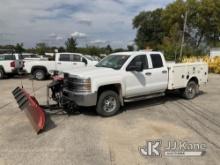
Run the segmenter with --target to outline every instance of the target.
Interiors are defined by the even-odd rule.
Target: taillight
[[[15,61],[12,61],[10,64],[11,67],[15,68]]]

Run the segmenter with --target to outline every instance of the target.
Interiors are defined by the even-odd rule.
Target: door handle
[[[163,74],[167,74],[167,71],[165,70],[162,71]]]
[[[60,62],[56,63],[59,64],[63,64]]]
[[[152,73],[150,72],[146,72],[145,75],[148,76],[152,75]]]
[[[77,65],[77,63],[73,63],[73,65]]]

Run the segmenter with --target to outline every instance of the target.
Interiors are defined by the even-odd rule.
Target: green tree
[[[19,43],[21,44],[17,43],[15,47],[15,52],[19,53],[23,53],[25,50],[23,47],[23,43]]]
[[[111,54],[112,53],[112,49],[110,45],[107,45],[105,49],[106,49],[106,53],[105,51],[106,54]]]
[[[66,51],[71,52],[75,52],[77,48],[77,46],[76,48],[77,44],[76,39],[75,39],[72,37],[70,37],[70,39],[69,37],[65,43],[66,47]]]
[[[140,49],[147,47],[151,47],[153,49],[158,49],[168,54],[165,55],[169,58],[173,58],[179,55],[181,40],[183,35],[184,19],[187,18],[186,28],[184,34],[185,40],[183,50],[183,54],[188,56],[197,54],[200,55],[206,53],[208,47],[215,47],[220,46],[220,5],[220,1],[212,0],[177,0],[167,5],[166,9],[157,9],[152,11],[142,12],[135,17],[133,21],[133,26],[137,31],[136,38],[135,42]]]
[[[164,37],[162,43],[159,47],[159,50],[163,51],[165,55],[165,58],[168,60],[173,60],[175,59],[176,61],[179,55],[179,52],[181,40],[182,33],[179,30],[179,24],[177,23],[175,24],[174,24],[172,28],[170,30],[168,35]]]
[[[202,0],[197,2],[197,6],[194,17],[195,17],[196,22],[192,22],[192,25],[197,29],[199,34],[200,34],[200,41],[206,40],[204,41],[211,47],[213,47],[220,46],[219,40],[220,34],[220,1],[218,0]]]
[[[137,28],[137,33],[135,41],[139,49],[144,49],[147,47],[149,47],[153,49],[156,49],[158,44],[162,43],[163,37],[165,36],[165,32],[163,27],[162,24],[162,15],[163,9],[157,9],[153,11],[147,11],[142,12],[136,16],[133,20],[133,26],[136,30]]]
[[[166,30],[169,34],[165,37],[175,38],[176,39],[171,42],[176,42],[176,41],[180,42],[176,45],[178,45],[181,43],[181,39],[183,36],[183,30],[185,17],[187,16],[187,20],[186,24],[187,28],[185,29],[184,38],[185,36],[184,52],[186,52],[186,49],[196,50],[200,45],[201,41],[199,28],[195,27],[195,22],[199,21],[194,17],[199,14],[197,12],[198,0],[189,0],[185,1],[181,0],[176,0],[176,1],[168,5],[165,9],[162,15],[162,25]],[[173,33],[177,33],[176,37]],[[195,52],[191,52],[192,54]],[[180,45],[179,48],[180,50]]]
[[[36,53],[40,55],[45,55],[46,49],[47,51],[47,47],[46,43],[40,42],[42,43],[37,43],[36,46]]]
[[[58,52],[65,52],[65,48],[61,46],[61,47],[58,48]]]
[[[168,31],[172,28],[174,24],[178,24],[179,28],[178,32],[179,31],[183,32],[184,17],[187,11],[188,16],[187,19],[187,27],[185,33],[185,40],[184,53],[185,55],[196,54],[201,54],[205,51],[204,44],[209,47],[214,47],[219,45],[220,27],[220,20],[219,16],[220,12],[220,1],[210,0],[189,0],[185,1],[181,0],[177,0],[167,6],[163,13],[163,25]]]
[[[132,45],[127,45],[128,52],[129,51],[134,51],[134,46]]]
[[[0,49],[1,53],[14,52],[15,50],[15,46],[13,45],[0,45]]]
[[[123,52],[128,51],[122,48],[117,48],[112,51],[115,53],[119,52]]]

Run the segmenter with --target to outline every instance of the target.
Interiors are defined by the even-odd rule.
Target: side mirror
[[[133,71],[142,72],[143,70],[143,63],[139,61],[140,62],[137,62],[133,65],[128,66],[126,70],[129,71]]]
[[[85,63],[86,66],[88,63],[86,59],[84,58],[83,57],[82,62]]]

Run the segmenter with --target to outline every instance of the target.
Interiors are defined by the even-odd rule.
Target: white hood
[[[69,71],[64,71],[64,73],[69,73],[70,75],[70,76],[74,77],[89,78],[102,77],[111,75],[116,74],[120,71],[116,70],[115,70],[111,68],[98,67],[92,66],[94,67],[77,68],[73,70]]]

